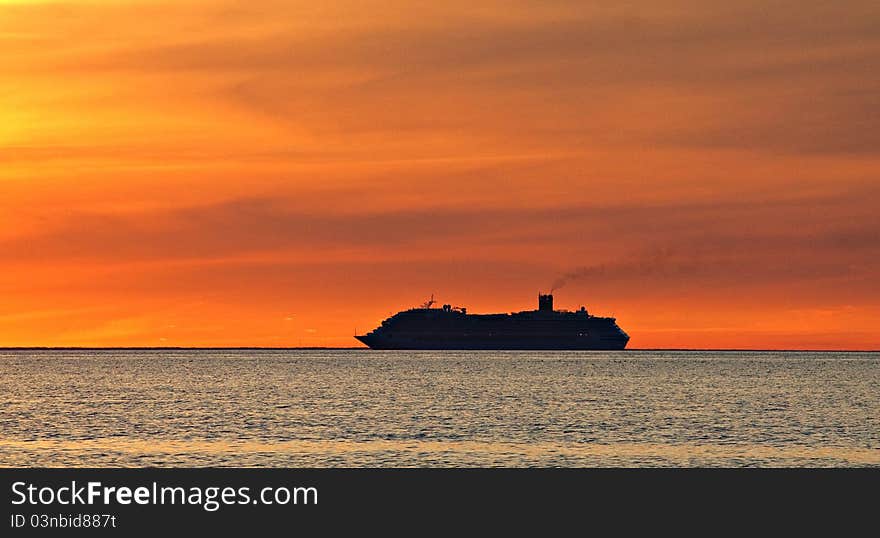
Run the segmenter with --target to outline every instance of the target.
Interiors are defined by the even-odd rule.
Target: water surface
[[[271,350],[31,351],[0,351],[0,466],[747,466],[880,466],[880,353],[703,352],[412,352]]]

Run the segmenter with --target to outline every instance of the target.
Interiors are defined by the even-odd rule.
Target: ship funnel
[[[553,312],[553,294],[539,294],[538,299],[539,306],[538,311],[546,311]]]

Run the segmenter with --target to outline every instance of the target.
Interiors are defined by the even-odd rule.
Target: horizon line
[[[271,351],[326,350],[331,351],[372,350],[368,347],[364,346],[334,347],[330,346],[285,346],[281,347],[265,346],[0,346],[0,351],[55,350],[59,351],[72,350],[118,351],[131,350],[135,351],[142,350],[219,350],[266,350]],[[847,353],[879,353],[880,349],[820,349],[798,348],[628,348],[620,351],[675,351],[704,352],[708,351],[731,352],[798,352],[805,353],[809,352],[818,353],[822,352]],[[427,350],[414,350],[385,350],[389,351],[525,351],[530,352],[553,351],[600,351],[605,352],[609,350]]]

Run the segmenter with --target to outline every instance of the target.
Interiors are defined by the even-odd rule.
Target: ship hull
[[[380,335],[363,335],[355,337],[372,349],[379,350],[519,350],[529,351],[574,350],[624,350],[628,342],[628,338],[598,339],[586,339],[578,337],[528,338],[456,337],[443,338],[437,337],[424,337],[416,339],[398,338],[384,338]]]

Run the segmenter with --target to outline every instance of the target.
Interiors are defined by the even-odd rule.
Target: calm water
[[[17,351],[0,354],[0,466],[725,466],[880,466],[880,353],[623,352],[442,352],[294,351]]]

